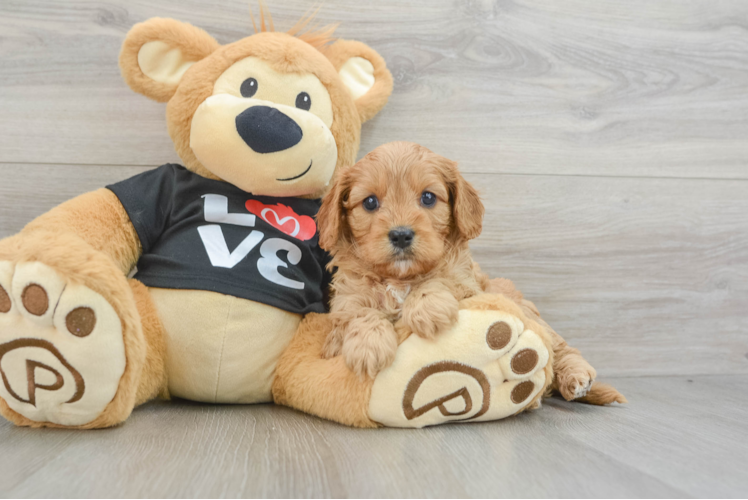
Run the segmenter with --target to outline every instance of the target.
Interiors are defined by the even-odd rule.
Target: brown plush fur
[[[377,114],[387,101],[392,91],[393,83],[392,77],[381,56],[365,44],[357,41],[339,40],[330,46],[322,49],[323,54],[329,58],[336,70],[340,69],[347,60],[352,57],[362,57],[370,61],[374,67],[375,86],[367,94],[356,100],[356,107],[362,123],[367,121]]]
[[[392,77],[382,57],[375,51],[362,42],[346,40],[334,40],[333,35],[337,25],[330,25],[317,30],[304,31],[317,13],[314,11],[300,19],[287,33],[320,50],[330,61],[338,72],[351,57],[362,57],[371,62],[374,67],[375,85],[367,94],[356,100],[356,106],[362,123],[367,121],[377,114],[387,101],[392,91],[393,83]],[[259,29],[252,15],[252,20],[255,32],[273,32],[274,28],[271,14],[260,1],[260,24]],[[265,24],[265,17],[268,17],[268,25]],[[334,41],[332,46],[327,45]]]
[[[28,224],[24,230],[24,234],[41,230],[73,234],[78,236],[97,252],[102,252],[111,259],[122,273],[127,274],[137,261],[142,251],[138,236],[125,210],[114,193],[106,188],[81,195],[58,206]]]
[[[458,302],[481,292],[480,278],[476,276],[467,241],[480,234],[484,209],[476,191],[460,174],[455,163],[413,143],[395,142],[380,146],[352,167],[341,171],[319,212],[320,244],[333,255],[330,266],[338,268],[333,280],[331,310],[334,327],[325,344],[324,353],[328,358],[341,354],[350,368],[358,374],[373,376],[393,361],[398,344],[412,332],[431,339],[455,323],[458,315]],[[388,235],[393,228],[411,228],[415,235],[411,246],[400,251],[391,243]],[[361,202],[374,195],[380,204],[375,211],[366,210]],[[423,192],[433,193],[438,200],[428,208],[420,203]]]
[[[166,351],[165,330],[147,287],[137,280],[131,278],[129,282],[140,318],[146,349],[146,353],[142,369],[142,373],[137,391],[135,405],[139,405],[157,397],[164,399],[169,399],[165,362],[166,358]]]
[[[376,423],[369,418],[368,407],[374,380],[359,378],[348,369],[341,358],[328,360],[321,357],[322,346],[333,324],[330,316],[312,313],[305,317],[290,344],[279,360],[273,385],[273,395],[276,403],[292,407],[305,412],[355,427],[377,427]]]
[[[158,101],[167,100],[167,126],[177,152],[187,168],[207,178],[219,179],[201,164],[190,147],[190,130],[192,117],[198,107],[213,91],[213,84],[223,72],[236,62],[250,56],[258,57],[269,63],[276,71],[288,73],[310,73],[316,76],[328,90],[333,106],[334,121],[330,129],[338,148],[337,168],[354,163],[359,146],[361,123],[370,118],[383,107],[392,90],[392,78],[382,58],[364,43],[340,40],[320,49],[304,40],[323,46],[320,39],[329,40],[331,35],[302,34],[297,37],[290,34],[265,30],[233,43],[221,46],[205,33],[188,24],[168,19],[151,19],[134,27],[128,35],[120,56],[120,66],[124,77],[132,89]],[[168,29],[168,41],[188,55],[203,55],[184,75],[178,87],[165,87],[147,78],[137,64],[138,53],[143,44],[153,40],[159,29]],[[374,65],[376,82],[372,90],[354,102],[338,77],[337,70],[348,58],[354,56],[365,57]],[[324,189],[304,197],[318,198],[324,194]]]
[[[623,403],[627,402],[626,398],[611,386],[597,382],[593,382],[589,391],[583,398],[575,398],[575,390],[579,387],[586,387],[596,379],[596,371],[582,356],[578,350],[569,346],[560,335],[553,330],[540,316],[539,312],[534,304],[525,298],[509,279],[498,278],[484,282],[484,289],[489,292],[502,294],[516,302],[528,316],[540,323],[549,334],[554,353],[554,363],[553,370],[554,376],[552,389],[562,395],[566,400],[598,405],[610,404],[614,402]]]
[[[317,30],[308,28],[309,25],[315,17],[321,6],[314,10],[310,9],[294,26],[287,31],[288,34],[297,38],[307,43],[320,50],[326,45],[334,41],[333,36],[338,24],[329,25]],[[271,14],[262,0],[260,0],[259,5],[260,10],[259,15],[260,19],[258,28],[251,6],[250,7],[250,14],[255,33],[266,32],[274,32],[275,28]],[[267,16],[267,24],[264,22]]]

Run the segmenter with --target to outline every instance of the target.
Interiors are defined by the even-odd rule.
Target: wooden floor
[[[121,429],[84,433],[17,429],[0,422],[0,496],[745,496],[748,491],[746,441],[748,362],[748,2],[741,0],[567,0],[562,2],[521,0],[326,0],[318,16],[321,23],[341,21],[338,36],[363,40],[382,54],[396,79],[393,97],[381,114],[363,127],[361,154],[390,140],[413,140],[459,162],[467,177],[481,189],[487,208],[485,232],[472,246],[477,260],[491,275],[511,278],[539,306],[546,319],[632,400],[626,407],[594,408],[552,400],[539,412],[499,423],[435,428],[422,431],[356,431],[275,407],[218,407],[181,403],[154,403],[136,411]],[[203,27],[223,44],[249,34],[248,0],[0,0],[0,238],[18,232],[29,220],[68,198],[177,159],[165,127],[164,106],[130,92],[119,75],[117,56],[124,34],[135,23],[154,16],[173,17]],[[269,3],[277,28],[290,27],[312,4],[301,0],[274,0]]]
[[[612,380],[630,398],[631,404],[624,407],[600,408],[550,399],[541,410],[503,421],[478,424],[459,424],[416,430],[387,429],[355,430],[282,408],[270,406],[224,406],[155,402],[135,411],[125,425],[114,429],[87,432],[22,429],[0,422],[0,497],[12,497],[480,497],[744,497],[748,489],[748,430],[747,421],[748,376],[658,377],[622,378]]]

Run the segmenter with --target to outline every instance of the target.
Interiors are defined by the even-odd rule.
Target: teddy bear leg
[[[347,425],[357,427],[377,427],[376,423],[369,417],[369,404],[373,382],[369,377],[360,378],[348,369],[341,355],[327,360],[322,357],[322,347],[327,336],[332,329],[332,323],[328,315],[311,313],[304,318],[291,342],[279,360],[276,369],[276,377],[273,384],[273,396],[276,403],[280,404]]]
[[[417,335],[410,335],[399,347],[393,364],[378,374],[373,385],[369,411],[370,419],[388,426],[403,427],[420,427],[450,422],[470,422],[502,419],[538,407],[552,380],[553,353],[550,340],[544,328],[527,316],[515,302],[503,295],[481,294],[460,302],[459,319],[455,325],[432,340],[427,340]]]
[[[157,393],[154,384],[146,384],[141,391],[139,385],[150,355],[137,303],[145,300],[137,284],[130,284],[112,260],[73,235],[36,232],[0,241],[0,394],[0,414],[17,425],[39,427],[96,428],[114,426],[127,418],[136,403]]]
[[[603,405],[615,402],[622,403],[627,402],[625,397],[610,385],[596,382],[596,371],[582,355],[579,350],[571,347],[566,342],[550,325],[543,320],[536,306],[530,301],[525,299],[510,280],[503,278],[490,279],[487,292],[500,293],[510,298],[518,304],[526,315],[541,324],[549,334],[554,354],[554,377],[552,390],[559,393],[568,401],[574,400],[580,402],[598,405]]]
[[[156,398],[169,399],[166,368],[166,339],[165,328],[160,318],[156,307],[148,288],[137,280],[131,278],[129,282],[140,318],[145,348],[145,353],[135,399],[135,407]]]
[[[500,295],[485,294],[461,302],[460,319],[452,329],[429,341],[412,334],[399,347],[393,364],[378,374],[374,380],[356,377],[345,365],[341,355],[331,359],[322,359],[322,345],[332,326],[329,316],[313,314],[306,317],[278,363],[273,391],[275,402],[345,424],[360,427],[383,425],[402,427],[419,427],[454,421],[478,421],[499,419],[536,407],[552,380],[552,352],[550,340],[543,327],[526,316],[516,303]]]

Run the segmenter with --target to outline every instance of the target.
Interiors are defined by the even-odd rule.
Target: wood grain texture
[[[748,23],[748,4],[740,0],[717,2],[702,0],[633,1],[622,3],[615,0],[554,2],[471,0],[384,0],[366,5],[354,0],[332,0],[319,13],[320,23],[342,21],[339,36],[364,40],[383,54],[395,77],[395,92],[385,111],[366,128],[361,152],[396,138],[417,141],[459,161],[468,172],[690,177],[748,178]],[[224,44],[248,34],[250,24],[246,2],[183,0],[140,1],[104,0],[6,0],[0,4],[0,162],[151,165],[177,160],[164,126],[164,107],[131,92],[120,77],[116,59],[124,34],[135,23],[153,16],[170,16],[202,26]],[[290,27],[311,5],[307,0],[286,0],[270,4],[278,27]]]
[[[748,373],[748,313],[748,216],[748,181],[477,174],[468,174],[468,179],[481,189],[487,211],[483,233],[472,245],[475,258],[489,275],[510,278],[540,309],[543,315],[572,345],[578,347],[603,376],[618,375]],[[43,165],[0,165],[0,176],[6,180],[0,187],[0,238],[16,233],[32,218],[78,194],[139,173],[146,168]]]
[[[475,258],[489,275],[509,278],[537,305],[547,321],[573,346],[580,348],[601,374],[748,373],[748,181],[620,178],[472,174],[467,177],[482,189],[487,209],[483,234],[473,244]]]
[[[602,408],[549,400],[541,410],[499,422],[442,426],[420,430],[354,430],[280,407],[199,405],[185,402],[155,402],[136,410],[126,424],[111,430],[83,432],[21,429],[0,421],[0,495],[7,497],[532,497],[740,497],[748,486],[744,468],[748,455],[744,443],[748,436],[745,425],[748,377],[712,377],[630,378],[613,380],[631,401],[630,405]]]
[[[149,170],[145,167],[96,166],[33,164],[0,164],[0,177],[3,181],[0,185],[0,238],[7,237],[20,231],[31,220],[58,205],[74,197]]]

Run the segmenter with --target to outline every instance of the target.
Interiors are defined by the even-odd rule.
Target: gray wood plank
[[[615,1],[527,2],[420,0],[411,3],[388,0],[365,6],[354,0],[328,1],[318,16],[321,23],[343,21],[338,35],[366,40],[384,55],[396,78],[395,92],[384,112],[365,128],[362,153],[392,139],[408,139],[433,147],[460,161],[469,172],[746,178],[748,149],[748,32],[742,25],[748,13],[748,4],[739,0],[720,2],[694,0],[653,2],[638,0],[624,4]],[[170,16],[202,26],[224,43],[248,34],[250,22],[245,2],[226,2],[217,7],[197,0],[177,1],[70,0],[66,2],[7,0],[0,5],[0,160],[7,162],[155,165],[176,159],[164,126],[164,107],[128,91],[117,69],[117,55],[124,34],[131,25],[152,16]],[[292,25],[310,5],[302,0],[290,0],[271,5],[278,28]]]
[[[475,258],[490,276],[502,276],[511,279],[539,308],[545,319],[569,342],[580,349],[603,375],[748,373],[748,216],[748,183],[744,181],[713,180],[602,178],[563,176],[468,175],[469,179],[482,188],[487,209],[483,234],[473,245]]]
[[[43,436],[39,436],[36,446],[30,445],[28,434],[17,428],[0,416],[0,433],[2,437],[0,447],[0,463],[3,467],[0,471],[0,496],[7,499],[10,490],[20,484],[27,478],[35,474],[43,467],[50,462],[54,462],[60,454],[65,452],[66,448],[76,441],[76,436],[72,433],[50,433],[46,430],[42,431]]]
[[[748,316],[744,307],[748,300],[748,182],[744,181],[479,174],[469,174],[467,178],[482,190],[487,210],[483,234],[472,245],[474,256],[488,274],[513,279],[519,288],[539,306],[545,318],[573,345],[580,348],[602,375],[748,373]],[[6,180],[0,187],[0,238],[18,232],[29,220],[70,197],[141,172],[145,168],[41,165],[0,165],[0,177]]]
[[[143,497],[249,497],[627,497],[743,497],[748,481],[743,469],[748,453],[743,445],[746,437],[744,402],[748,378],[716,377],[632,378],[612,380],[631,398],[631,405],[601,408],[550,400],[539,411],[498,422],[479,424],[459,424],[419,430],[354,430],[279,407],[199,405],[180,401],[151,403],[135,411],[126,424],[111,430],[86,432],[19,429],[5,422],[0,423],[0,442],[4,442],[0,471],[3,496],[36,497]],[[5,478],[12,460],[16,469],[40,456],[47,456],[45,464],[33,466],[34,472],[7,488]],[[50,444],[58,436],[64,436],[67,446],[62,450]]]
[[[18,232],[31,220],[63,202],[81,194],[130,177],[149,169],[144,167],[92,166],[66,165],[0,164],[0,177],[4,180],[0,185],[0,239]]]
[[[630,403],[624,407],[611,408],[603,415],[590,407],[581,408],[555,399],[548,400],[548,406],[563,411],[543,413],[547,424],[567,435],[573,436],[575,441],[621,463],[657,478],[664,483],[689,495],[703,498],[744,497],[748,488],[748,478],[744,471],[748,458],[748,452],[744,446],[734,446],[748,441],[748,428],[745,424],[748,412],[745,402],[748,396],[745,376],[671,377],[612,379],[616,386],[629,397]]]

